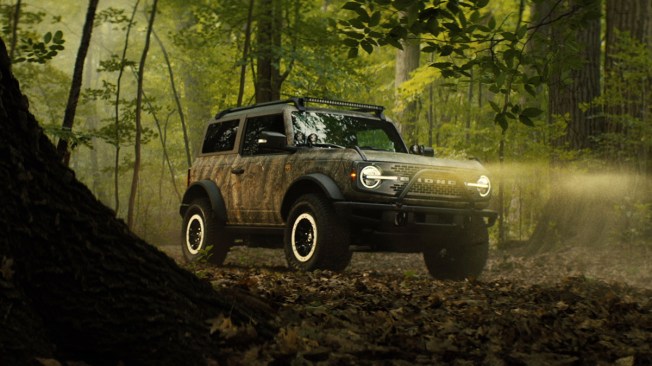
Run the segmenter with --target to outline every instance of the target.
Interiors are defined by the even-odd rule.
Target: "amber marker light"
[[[350,177],[352,182],[356,182],[357,177],[357,173],[355,169],[353,169],[350,174]]]

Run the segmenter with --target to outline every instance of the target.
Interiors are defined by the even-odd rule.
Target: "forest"
[[[37,334],[39,341],[26,348],[18,337],[0,348],[0,360],[41,364],[180,364],[325,364],[432,363],[487,364],[608,364],[639,365],[652,363],[652,238],[652,2],[645,0],[192,0],[37,1],[0,0],[0,36],[6,47],[7,70],[2,72],[3,98],[10,94],[13,73],[28,106],[28,132],[6,132],[1,145],[3,190],[2,226],[6,231],[0,256],[1,319],[25,335]],[[346,273],[289,273],[275,251],[232,250],[223,269],[204,263],[181,263],[179,205],[186,186],[187,172],[198,152],[206,122],[223,109],[292,97],[309,96],[383,105],[408,144],[417,143],[433,147],[437,157],[480,160],[490,171],[495,185],[492,207],[500,216],[490,233],[490,260],[482,277],[459,283],[434,281],[423,271],[421,259],[410,255],[360,253]],[[107,294],[103,301],[149,305],[127,316],[119,309],[90,305],[104,316],[80,308],[99,301],[85,292],[95,284],[89,278],[127,289],[123,295]],[[120,326],[154,328],[147,342],[132,347],[139,339]],[[51,277],[82,282],[82,289],[71,286],[47,288]],[[46,198],[21,186],[45,174],[39,184]],[[2,103],[3,123],[11,105],[22,111],[21,101]],[[35,310],[12,319],[11,310],[23,306]],[[72,259],[107,250],[97,261]],[[15,243],[43,243],[31,252]],[[202,334],[194,344],[182,334]],[[74,226],[85,219],[90,224],[82,230]],[[1,330],[0,339],[12,339]],[[188,316],[185,306],[197,311]]]

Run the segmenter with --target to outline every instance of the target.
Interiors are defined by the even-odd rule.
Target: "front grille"
[[[433,199],[439,199],[443,198],[450,199],[463,198],[465,190],[464,183],[457,175],[448,172],[434,171],[430,171],[418,176],[418,181],[414,182],[406,196],[408,198]],[[420,171],[424,169],[424,167],[396,164],[391,167],[392,173],[401,176],[407,176],[412,180],[415,175]],[[407,181],[394,184],[390,188],[399,195],[407,185]]]

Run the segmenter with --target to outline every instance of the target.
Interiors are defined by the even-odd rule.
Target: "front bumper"
[[[376,229],[381,229],[377,226],[390,226],[408,228],[415,226],[425,228],[429,227],[436,228],[444,228],[463,227],[466,220],[471,217],[477,217],[486,218],[485,224],[488,228],[494,225],[498,216],[497,212],[485,209],[436,207],[408,205],[404,204],[358,202],[344,201],[336,201],[334,205],[337,214],[351,222],[376,226]]]

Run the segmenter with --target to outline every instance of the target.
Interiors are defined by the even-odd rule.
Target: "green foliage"
[[[63,42],[64,44],[63,31],[56,31],[53,36],[52,32],[47,32],[43,37],[42,41],[37,41],[31,38],[21,38],[18,47],[17,45],[18,56],[12,60],[13,63],[28,62],[43,63],[55,57],[60,51],[64,50]]]
[[[0,21],[3,25],[1,31],[1,35],[4,40],[11,40],[15,41],[16,47],[13,51],[13,56],[12,63],[16,64],[26,62],[43,64],[56,56],[65,49],[64,45],[65,41],[62,30],[50,31],[42,34],[35,29],[46,20],[46,13],[41,11],[36,11],[26,10],[25,5],[21,8],[20,15],[16,29],[16,40],[13,40],[14,28],[14,20],[15,4],[10,5],[0,4]],[[56,16],[52,16],[52,24],[59,23],[61,18]]]
[[[652,165],[649,154],[652,149],[652,100],[650,96],[650,85],[652,85],[652,51],[648,45],[637,41],[627,34],[618,34],[611,56],[613,60],[613,66],[605,76],[605,87],[602,95],[596,100],[596,104],[602,107],[607,128],[604,134],[596,137],[597,151],[598,156],[606,157],[611,161],[625,167],[632,167],[642,172],[649,172]]]
[[[411,2],[400,0],[351,0],[342,7],[351,13],[351,18],[339,21],[340,31],[352,57],[357,56],[359,47],[371,54],[375,46],[389,45],[401,49],[401,41],[409,37],[420,37],[423,45],[422,52],[435,54],[436,59],[430,65],[440,71],[443,78],[470,79],[474,68],[480,80],[493,93],[502,97],[492,103],[494,122],[505,131],[512,120],[530,126],[534,125],[533,119],[542,113],[541,109],[514,98],[523,89],[535,98],[538,90],[547,79],[550,71],[546,66],[549,60],[529,53],[527,46],[542,24],[527,24],[522,19],[522,13],[512,14],[499,18],[486,6],[490,3],[485,0],[459,1]],[[578,23],[595,16],[595,1],[587,0],[583,6],[568,12],[562,22]],[[570,68],[577,59],[570,57],[563,64]],[[399,16],[402,12],[416,16]],[[539,36],[538,41],[546,40]]]

